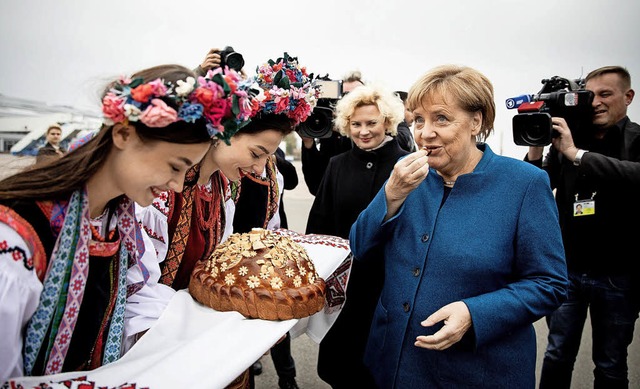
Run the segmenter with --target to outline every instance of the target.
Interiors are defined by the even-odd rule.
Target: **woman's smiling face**
[[[349,129],[350,137],[356,146],[364,150],[370,150],[380,145],[385,140],[385,120],[376,105],[364,105],[356,108],[349,119]]]
[[[238,134],[232,137],[229,145],[223,142],[219,142],[213,155],[215,162],[219,169],[229,180],[238,181],[244,173],[254,173],[261,176],[268,158],[274,154],[284,137],[281,131],[268,129],[257,133],[247,134]]]
[[[114,133],[113,167],[108,170],[113,172],[109,190],[113,190],[116,196],[122,193],[142,206],[147,206],[163,191],[169,190],[182,192],[186,171],[204,157],[210,146],[210,142],[191,144],[181,144],[155,140],[142,140],[132,126],[115,125]]]

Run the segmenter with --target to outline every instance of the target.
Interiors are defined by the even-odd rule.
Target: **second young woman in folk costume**
[[[223,238],[231,233],[233,219],[231,202],[235,201],[239,182],[242,176],[250,174],[260,176],[284,137],[293,131],[298,124],[308,118],[316,104],[320,91],[312,81],[305,68],[300,67],[296,59],[286,53],[276,61],[271,60],[258,68],[258,73],[250,82],[257,84],[259,93],[256,99],[250,123],[236,131],[225,129],[225,139],[214,144],[200,163],[188,172],[183,191],[175,193],[164,192],[154,200],[153,205],[139,210],[138,215],[143,227],[154,242],[158,255],[159,277],[157,282],[152,281],[136,295],[132,296],[128,305],[129,314],[137,323],[137,332],[145,331],[155,322],[176,290],[187,288],[191,273],[197,261],[208,258]],[[235,387],[248,387],[248,371],[231,384]],[[207,74],[215,74],[222,70],[216,69]]]
[[[226,119],[238,120],[227,113],[220,115],[218,107],[231,98],[229,93],[219,91],[211,80],[201,79],[197,82],[192,71],[179,65],[164,65],[141,71],[131,77],[114,81],[107,89],[102,102],[105,121],[100,131],[83,146],[48,164],[34,167],[0,181],[0,335],[0,382],[10,377],[54,374],[62,372],[90,370],[117,360],[121,355],[126,297],[142,287],[150,275],[143,264],[145,255],[155,254],[153,247],[144,250],[143,236],[135,220],[134,202],[148,206],[158,194],[166,190],[182,191],[186,172],[202,159],[210,147],[213,126]],[[140,275],[136,282],[126,283],[129,271]]]

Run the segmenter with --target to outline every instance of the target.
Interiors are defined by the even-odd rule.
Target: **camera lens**
[[[228,54],[224,60],[224,61],[229,68],[231,68],[237,71],[240,71],[243,67],[245,63],[245,62],[242,55],[236,52],[231,52],[233,53]]]
[[[332,124],[333,112],[330,108],[318,106],[314,108],[314,109],[311,115],[303,122],[297,128],[298,133],[302,136],[310,138],[317,138],[321,139],[330,137],[332,132]]]
[[[239,72],[240,72],[245,64],[245,62],[242,55],[234,50],[232,46],[226,46],[220,53],[221,60],[220,67],[223,68],[226,66]]]
[[[514,116],[512,121],[513,123],[513,135],[515,144],[525,146],[545,146],[551,143],[552,129],[551,116],[547,113],[535,112],[537,113],[522,113]]]
[[[548,136],[548,129],[544,128],[543,127],[542,125],[538,124],[532,124],[532,125],[528,130],[526,133],[526,138],[527,138],[529,142],[534,143],[540,142],[542,139],[546,139]]]

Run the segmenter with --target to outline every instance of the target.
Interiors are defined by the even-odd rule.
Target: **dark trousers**
[[[548,342],[541,373],[540,388],[570,388],[571,377],[581,341],[582,333],[588,311],[592,328],[592,359],[594,363],[594,389],[628,388],[628,367],[627,363],[628,347],[632,342],[635,322],[639,314],[640,305],[637,287],[637,279],[629,275],[610,277],[591,277],[587,275],[569,273],[569,287],[567,300],[554,312],[546,318],[549,329]]]
[[[288,379],[295,378],[296,375],[295,362],[291,354],[291,336],[287,332],[287,336],[280,342],[276,344],[271,348],[270,352],[273,363],[279,379]]]

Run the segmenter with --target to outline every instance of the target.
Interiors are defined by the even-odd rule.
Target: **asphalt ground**
[[[316,368],[317,364],[318,345],[306,335],[302,335],[292,340],[292,354],[296,364],[297,375],[296,380],[300,389],[326,389],[330,387],[317,376]],[[290,229],[301,233],[305,231],[308,213],[314,198],[308,191],[302,174],[300,161],[294,161],[299,177],[299,184],[295,189],[285,191],[284,202]],[[593,387],[593,370],[594,366],[591,360],[591,328],[588,320],[584,329],[580,350],[574,369],[572,384],[572,389],[584,389]],[[640,326],[637,322],[633,341],[628,350],[629,382],[629,388],[640,388]],[[263,366],[263,371],[261,375],[255,377],[255,389],[278,389],[278,379],[270,355],[266,355],[261,358]],[[0,154],[0,179],[32,163],[33,157],[17,157],[6,154]],[[537,346],[538,354],[536,376],[539,377],[540,370],[546,344],[547,328],[543,319],[533,324],[537,334]]]

